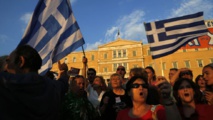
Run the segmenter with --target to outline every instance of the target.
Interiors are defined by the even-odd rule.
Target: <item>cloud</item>
[[[205,19],[209,19],[213,17],[213,12],[212,14],[213,8],[213,2],[210,0],[183,0],[179,7],[175,9],[173,9],[170,16],[168,17],[174,17],[190,14],[195,13],[200,11],[204,11],[204,17]]]
[[[88,43],[86,45],[86,50],[94,50],[98,48],[98,46],[103,44],[102,40],[100,40],[92,44]]]
[[[144,40],[145,38],[145,32],[143,23],[144,19],[144,15],[145,15],[144,11],[138,10],[136,10],[134,11],[128,15],[123,16],[117,20],[116,24],[106,31],[105,37],[105,41],[109,41],[108,42],[113,40],[116,39],[117,35],[118,28],[120,31],[120,37],[124,39],[135,40]]]
[[[32,13],[25,13],[25,14],[21,16],[20,20],[24,21],[24,23],[28,24],[29,20],[31,19]]]
[[[8,39],[9,38],[5,35],[1,35],[0,33],[0,43],[5,43]]]

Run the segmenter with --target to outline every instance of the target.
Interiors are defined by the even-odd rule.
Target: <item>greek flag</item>
[[[190,41],[200,36],[205,35],[206,35],[208,31],[205,25],[203,17],[203,12],[199,12],[197,13],[188,15],[174,18],[157,21],[144,24],[148,41],[150,45],[150,49],[152,56],[153,59],[159,58],[173,53],[179,49],[181,47],[186,44]]]
[[[40,74],[44,75],[47,71],[51,69],[53,63],[57,62],[58,61],[85,43],[83,38],[76,20],[73,14],[69,0],[39,0],[39,1],[35,9],[32,17],[31,20],[28,25],[21,41],[19,45],[27,44],[31,46],[37,50],[43,60],[41,69],[39,71]]]

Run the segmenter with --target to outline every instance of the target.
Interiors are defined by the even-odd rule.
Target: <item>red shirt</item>
[[[152,114],[155,114],[154,116],[156,116],[158,120],[166,120],[166,116],[165,109],[162,105],[158,105],[156,108],[155,112],[156,112],[156,115],[153,111],[152,113],[151,108],[150,106],[150,110],[144,115],[138,118],[133,118],[128,115],[131,108],[129,108],[122,110],[118,113],[117,118],[116,120],[154,120]]]

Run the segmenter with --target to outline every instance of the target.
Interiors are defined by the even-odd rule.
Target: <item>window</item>
[[[213,63],[213,58],[210,58],[210,63]]]
[[[68,64],[68,59],[66,57],[64,60],[65,65],[66,64]]]
[[[113,58],[116,58],[116,50],[114,50],[113,53]]]
[[[118,58],[121,58],[121,50],[118,50]]]
[[[76,62],[76,57],[73,57],[73,62]]]
[[[126,49],[123,49],[123,57],[126,57]]]
[[[127,63],[123,63],[123,65],[127,71]]]
[[[185,66],[186,68],[190,68],[190,61],[188,60],[186,61],[185,62]]]
[[[147,50],[147,55],[151,55],[151,51],[149,50]]]
[[[172,62],[173,69],[174,68],[178,68],[177,62]]]
[[[107,59],[107,53],[104,54],[104,59]]]
[[[116,71],[117,69],[117,64],[115,62],[113,65],[113,70]]]
[[[136,56],[136,51],[133,51],[133,56]]]
[[[164,61],[162,64],[162,69],[165,70],[166,68],[166,63]]]
[[[201,59],[199,59],[198,61],[197,59],[198,67],[203,67],[203,64]]]
[[[102,71],[107,72],[107,67],[104,67],[104,70]]]
[[[92,55],[91,58],[92,61],[94,61],[94,55]]]

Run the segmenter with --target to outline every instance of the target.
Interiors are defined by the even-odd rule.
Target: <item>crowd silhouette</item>
[[[156,74],[154,68],[150,66],[143,68],[142,67],[130,68],[129,78],[125,78],[126,70],[125,66],[118,66],[115,73],[111,74],[109,83],[106,83],[104,77],[96,74],[96,69],[88,67],[88,62],[86,57],[83,57],[82,62],[83,66],[82,75],[69,76],[70,71],[67,65],[58,61],[58,65],[59,73],[48,71],[46,75],[42,76],[38,74],[38,70],[40,69],[42,62],[41,58],[36,50],[28,45],[18,46],[9,56],[4,56],[0,57],[0,93],[1,97],[0,102],[0,120],[15,120],[19,119],[38,120],[182,120],[209,120],[213,119],[213,62],[203,67],[202,73],[193,79],[193,71],[188,68],[171,68],[168,76],[161,76]]]

